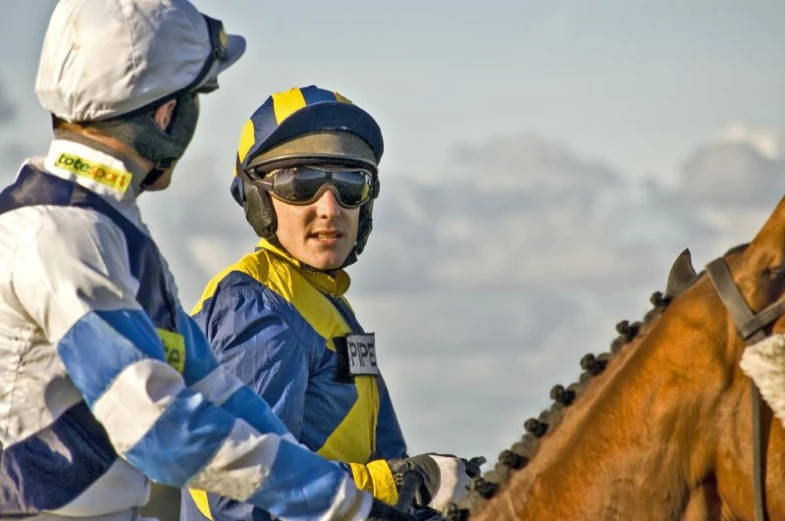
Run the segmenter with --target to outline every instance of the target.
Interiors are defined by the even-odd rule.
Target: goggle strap
[[[226,56],[227,48],[221,40],[221,34],[224,29],[221,21],[212,18],[203,14],[202,15],[207,25],[210,42],[211,50],[201,70],[194,80],[187,86],[178,92],[185,92],[195,90],[207,76],[216,62]]]
[[[300,154],[296,154],[291,156],[279,157],[265,161],[258,158],[252,160],[245,169],[248,172],[252,171],[260,177],[263,177],[273,171],[285,168],[314,164],[347,166],[350,165],[359,169],[367,170],[375,175],[377,172],[377,166],[371,162],[352,158],[345,156],[326,156],[320,155],[308,156]]]

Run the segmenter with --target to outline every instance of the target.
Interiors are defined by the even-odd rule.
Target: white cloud
[[[476,185],[484,187],[487,192],[511,189],[515,190],[544,191],[552,194],[565,192],[575,194],[587,189],[594,191],[618,185],[620,176],[609,166],[599,161],[580,158],[564,144],[558,141],[544,138],[533,132],[528,132],[520,135],[494,138],[481,145],[464,144],[455,150],[453,162],[458,170],[442,178],[450,180],[455,177],[473,180]]]
[[[660,223],[667,218],[676,226],[683,228],[683,236],[712,255],[718,255],[731,246],[750,241],[760,228],[785,192],[785,158],[783,146],[785,142],[785,132],[742,124],[735,124],[724,128],[713,137],[696,147],[685,160],[675,184],[666,189],[650,183],[645,189],[651,201],[649,207],[658,211]]]
[[[762,202],[768,202],[772,194],[781,194],[785,188],[785,158],[770,158],[765,155],[753,144],[741,142],[713,143],[699,148],[685,162],[683,172],[683,181],[679,190],[688,200],[701,205],[731,207],[756,206]]]
[[[726,143],[741,143],[749,145],[756,149],[759,153],[770,160],[781,159],[785,158],[785,133],[776,129],[752,126],[744,123],[736,123],[726,127],[719,132],[718,141]]]
[[[631,188],[621,174],[601,161],[582,158],[563,144],[529,133],[518,136],[495,139],[482,146],[463,146],[457,150],[449,173],[440,184],[418,180],[411,175],[383,179],[382,198],[377,206],[377,223],[367,249],[361,259],[360,278],[369,279],[368,291],[406,292],[431,287],[501,287],[549,284],[556,280],[560,284],[598,285],[637,279],[640,273],[656,265],[650,243],[629,240],[628,223],[616,210],[639,215],[646,210],[629,205]]]

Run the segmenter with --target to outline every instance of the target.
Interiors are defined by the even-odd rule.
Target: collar
[[[351,282],[348,274],[342,269],[335,270],[331,273],[315,269],[293,257],[291,254],[281,247],[274,245],[265,239],[261,239],[257,244],[257,249],[261,249],[272,253],[287,263],[294,266],[306,279],[323,292],[335,297],[341,297],[348,291]]]
[[[115,151],[87,140],[78,142],[68,138],[56,138],[51,144],[48,154],[43,159],[43,169],[48,173],[60,178],[69,180],[92,191],[107,201],[127,218],[145,232],[149,234],[141,219],[136,201],[139,185],[146,174],[138,166]]]
[[[59,177],[70,180],[108,199],[121,203],[133,203],[140,192],[139,186],[146,175],[138,165],[113,149],[84,136],[67,134],[69,135],[53,139],[44,164],[48,172]]]

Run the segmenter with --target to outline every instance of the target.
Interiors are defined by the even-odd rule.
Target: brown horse
[[[754,520],[751,383],[738,366],[746,346],[707,275],[695,275],[686,251],[674,266],[665,295],[654,295],[655,308],[642,323],[618,325],[621,335],[612,346],[612,355],[584,356],[581,382],[565,389],[558,385],[551,394],[557,402],[537,419],[526,421],[527,435],[501,455],[495,469],[474,483],[474,489],[461,506],[448,514],[448,519],[465,519],[471,512],[471,521],[508,521],[627,520],[643,521]],[[785,198],[751,243],[729,251],[725,257],[733,278],[748,306],[757,313],[785,293]],[[767,437],[764,449],[765,509],[769,520],[785,520],[785,430],[767,407],[763,407],[762,424]],[[767,332],[785,332],[785,318],[780,318]]]

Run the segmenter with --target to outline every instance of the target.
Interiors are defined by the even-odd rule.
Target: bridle
[[[785,314],[785,298],[781,298],[756,315],[752,312],[734,281],[724,258],[718,258],[708,264],[706,270],[713,285],[735,324],[738,331],[747,346],[759,342],[768,336],[764,329]],[[767,443],[767,429],[763,429],[761,413],[763,402],[758,388],[755,382],[751,382],[752,392],[753,452],[753,477],[755,512],[755,521],[767,521],[768,517],[765,508],[765,466],[763,456],[763,450]]]

